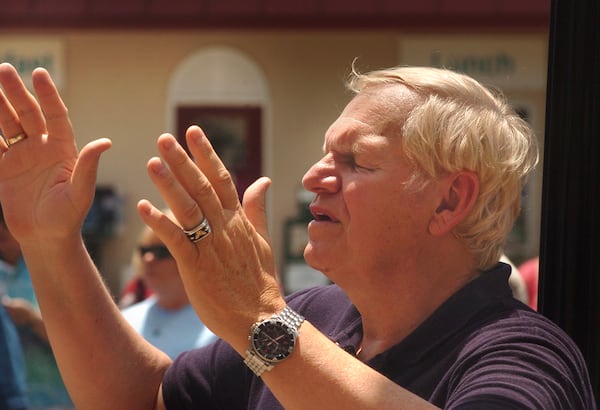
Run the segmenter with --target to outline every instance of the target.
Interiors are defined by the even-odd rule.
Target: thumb
[[[244,193],[243,198],[242,205],[248,219],[262,238],[270,244],[266,213],[266,193],[271,184],[271,180],[266,177],[261,177],[249,186]]]
[[[72,181],[75,192],[81,192],[87,189],[94,189],[96,181],[98,167],[101,154],[110,148],[113,142],[106,138],[102,138],[93,141],[85,145],[80,152],[75,165],[72,176]]]

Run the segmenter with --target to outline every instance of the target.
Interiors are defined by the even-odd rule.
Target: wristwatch
[[[270,371],[274,365],[290,356],[295,347],[298,334],[298,329],[305,318],[287,306],[286,306],[282,312],[269,318],[255,323],[251,327],[249,339],[249,345],[244,362],[256,375],[260,377],[264,371]]]

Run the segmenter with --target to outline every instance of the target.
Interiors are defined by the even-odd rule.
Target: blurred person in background
[[[506,254],[503,253],[501,256],[500,261],[510,265],[511,269],[511,273],[509,277],[509,284],[511,288],[513,293],[513,297],[518,300],[527,305],[529,301],[529,297],[526,284],[519,269]]]
[[[149,297],[122,310],[125,319],[149,342],[164,352],[173,359],[184,351],[204,346],[216,340],[216,336],[206,327],[198,317],[189,301],[174,258],[164,244],[149,227],[145,227],[140,236],[133,260],[133,264],[138,270],[134,273],[134,277],[141,281],[153,293]]]
[[[36,297],[28,270],[22,255],[20,246],[6,226],[1,205],[0,208],[0,278],[4,278],[2,286],[5,293],[2,299],[3,306],[16,327],[26,367],[26,392],[30,407],[35,409],[58,408],[72,408],[72,402],[64,385],[51,349],[43,320],[37,304]]]
[[[28,408],[28,402],[26,394],[25,366],[19,338],[17,331],[4,306],[0,304],[0,410],[20,410]],[[0,298],[3,294],[0,290]]]
[[[532,309],[537,310],[538,306],[539,261],[539,257],[534,257],[522,263],[518,268],[520,272],[527,289],[528,295],[528,304]]]
[[[153,291],[149,289],[142,275],[141,262],[141,258],[139,250],[137,248],[132,254],[131,260],[124,279],[125,283],[117,300],[118,306],[123,309],[146,299],[152,295]]]

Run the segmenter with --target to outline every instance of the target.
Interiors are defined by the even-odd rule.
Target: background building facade
[[[44,65],[53,73],[68,107],[80,146],[97,137],[111,137],[114,146],[102,158],[98,180],[99,189],[104,189],[100,206],[116,211],[116,219],[108,232],[94,232],[100,237],[93,247],[101,269],[114,293],[118,291],[141,225],[134,206],[141,197],[163,205],[144,168],[148,159],[157,154],[155,140],[161,132],[181,133],[183,109],[192,110],[191,118],[206,121],[211,128],[235,124],[220,137],[226,147],[237,146],[241,152],[254,152],[246,157],[234,153],[232,162],[241,188],[257,172],[273,179],[268,199],[270,230],[285,280],[286,258],[294,244],[302,243],[302,234],[286,232],[287,221],[302,218],[300,179],[308,167],[319,158],[323,135],[351,96],[342,86],[353,63],[360,72],[401,64],[443,66],[466,72],[491,86],[500,87],[534,127],[543,147],[549,1],[420,1],[305,1],[128,1],[74,0],[27,2],[0,0],[0,60],[13,62],[26,76],[34,66]],[[519,222],[506,251],[518,262],[537,254],[539,245],[541,166],[524,193],[524,218]]]

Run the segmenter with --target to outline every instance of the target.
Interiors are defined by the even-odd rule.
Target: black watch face
[[[279,320],[275,319],[270,319],[260,323],[255,329],[252,334],[252,344],[257,354],[267,361],[276,362],[284,359],[290,355],[295,345],[296,333],[293,329]]]

